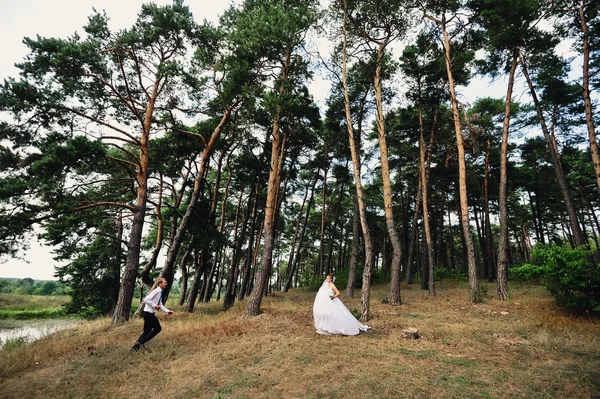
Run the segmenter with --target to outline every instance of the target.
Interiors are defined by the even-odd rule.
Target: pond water
[[[39,339],[54,332],[80,324],[83,320],[70,318],[71,319],[47,319],[25,320],[0,319],[0,348],[9,340],[24,337],[29,342]]]

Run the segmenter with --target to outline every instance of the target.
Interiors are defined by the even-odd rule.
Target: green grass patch
[[[402,348],[398,351],[401,354],[419,359],[424,359],[430,357],[431,357],[437,354],[437,350],[431,350],[415,351]]]
[[[70,296],[41,296],[29,295],[7,294],[2,294],[0,297],[0,319],[25,319],[48,318],[54,318],[65,317],[66,313],[63,305],[70,300]]]
[[[302,355],[297,355],[295,358],[296,362],[297,362],[300,364],[306,365],[312,363],[314,359],[313,356],[301,354]]]
[[[477,364],[476,360],[462,358],[458,357],[439,357],[437,360],[442,363],[453,365],[455,365],[472,368],[476,366]]]
[[[2,294],[0,297],[0,310],[6,311],[11,310],[23,311],[30,310],[37,310],[61,308],[65,304],[70,301],[70,296],[41,296],[29,295],[7,294]]]
[[[19,320],[28,319],[55,318],[65,317],[66,313],[64,309],[60,308],[56,308],[52,309],[28,310],[0,310],[0,319],[21,319]]]

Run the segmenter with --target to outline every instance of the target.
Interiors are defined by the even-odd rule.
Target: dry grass
[[[127,352],[141,330],[141,320],[111,328],[109,320],[98,321],[48,337],[28,346],[0,352],[0,391],[3,398],[310,398],[340,397],[351,398],[600,398],[599,320],[573,317],[562,313],[543,289],[536,286],[512,286],[513,301],[503,303],[490,298],[483,304],[474,305],[469,302],[465,284],[438,283],[437,297],[430,298],[416,286],[403,286],[403,306],[382,305],[379,300],[387,295],[388,286],[373,287],[371,331],[354,337],[331,337],[316,335],[312,322],[312,304],[314,293],[296,290],[286,294],[277,293],[263,300],[261,316],[251,318],[243,317],[244,303],[220,313],[220,304],[199,305],[195,314],[180,313],[163,320],[163,332],[149,344],[147,351],[133,354]],[[423,334],[419,340],[401,339],[402,328],[415,327]],[[343,300],[350,309],[359,307],[359,298]]]

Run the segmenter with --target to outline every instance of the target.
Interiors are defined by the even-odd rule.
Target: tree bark
[[[251,269],[253,256],[254,240],[256,227],[256,223],[258,211],[258,207],[259,191],[257,191],[254,200],[252,211],[250,231],[248,242],[246,259],[244,276],[241,284],[240,291],[238,298],[240,300],[244,299],[248,290],[248,284],[251,274]]]
[[[213,131],[209,140],[207,141],[201,156],[199,169],[194,180],[194,188],[189,203],[178,227],[174,238],[169,249],[163,268],[163,273],[167,273],[173,268],[189,224],[193,213],[201,196],[203,195],[205,182],[204,177],[208,167],[209,160],[218,139],[233,110],[243,101],[239,99],[227,106],[221,119],[218,125]],[[190,309],[193,310],[193,304]]]
[[[498,255],[496,281],[498,298],[503,301],[507,301],[509,297],[508,290],[508,281],[507,274],[508,266],[507,262],[508,234],[507,195],[507,175],[508,153],[508,145],[511,110],[512,95],[514,84],[514,79],[516,71],[519,52],[519,48],[514,47],[510,71],[505,102],[505,114],[503,124],[502,139],[500,157],[500,174],[499,197],[499,218],[500,230],[498,248]]]
[[[456,98],[454,78],[452,70],[452,61],[450,47],[450,39],[446,27],[446,20],[444,15],[441,20],[434,20],[441,28],[444,40],[445,60],[448,78],[448,83],[454,121],[458,153],[459,187],[460,215],[465,245],[465,249],[467,260],[470,290],[469,294],[471,302],[480,302],[483,300],[478,279],[474,247],[472,237],[470,230],[467,187],[466,180],[466,169],[465,152],[457,98]]]
[[[111,278],[110,294],[111,304],[111,313],[113,312],[117,304],[119,295],[120,275],[122,252],[121,248],[122,244],[123,232],[123,226],[122,215],[120,211],[116,218],[115,223],[117,232],[115,242],[115,256],[114,263],[111,268],[108,272]]]
[[[195,253],[194,256],[195,273],[194,277],[187,300],[184,310],[187,312],[192,313],[194,310],[195,303],[198,296],[200,286],[200,282],[202,278],[203,271],[206,266],[207,260],[207,248],[202,248],[199,253]]]
[[[528,84],[533,101],[535,105],[538,117],[547,145],[548,149],[560,190],[569,218],[569,223],[573,236],[575,246],[578,247],[586,244],[583,234],[579,224],[574,204],[568,187],[568,183],[564,174],[561,163],[552,138],[550,134],[534,87],[522,55],[520,53],[521,68]]]
[[[347,1],[343,0],[344,9],[343,26],[342,83],[344,91],[345,107],[345,111],[353,168],[354,178],[362,231],[365,250],[365,265],[363,271],[363,282],[361,294],[361,314],[360,321],[365,322],[369,320],[370,297],[371,273],[373,265],[373,249],[371,235],[367,221],[366,214],[366,208],[364,203],[360,169],[359,147],[358,149],[355,142],[350,105],[349,91],[347,81],[347,33],[346,29],[347,23]]]
[[[242,226],[241,232],[239,238],[234,235],[236,244],[234,251],[232,265],[227,284],[227,289],[224,297],[223,306],[225,309],[232,306],[235,301],[235,293],[240,271],[240,263],[243,243],[245,242],[245,234],[249,220],[250,212],[250,206],[247,206],[241,222]],[[253,185],[250,191],[246,204],[250,204],[250,200],[255,194],[255,185]],[[236,226],[242,198],[243,189],[240,194],[238,208],[236,212]]]
[[[390,305],[402,305],[400,288],[402,248],[395,224],[393,212],[392,194],[390,173],[388,157],[388,151],[385,130],[381,84],[381,72],[385,46],[388,42],[383,42],[378,46],[377,59],[377,65],[375,70],[374,83],[376,106],[376,118],[379,146],[383,189],[384,209],[386,226],[393,252],[392,256],[391,269]]]
[[[410,242],[408,250],[408,256],[406,268],[405,284],[412,284],[412,281],[415,268],[414,267],[415,249],[417,244],[418,238],[418,234],[419,226],[418,224],[419,216],[422,210],[421,202],[422,198],[422,182],[421,177],[419,174],[418,184],[415,202],[415,206],[412,221],[412,227],[410,237]]]
[[[283,156],[285,136],[282,135],[280,127],[281,109],[281,105],[277,104],[271,134],[271,154],[270,169],[266,203],[265,208],[265,217],[263,230],[265,235],[264,241],[263,256],[261,260],[261,266],[256,279],[256,285],[252,291],[245,310],[246,316],[257,316],[260,311],[260,305],[268,282],[273,255],[273,246],[275,231],[275,212],[277,204],[279,183],[280,185],[281,171],[280,164]],[[282,83],[279,88],[280,97],[285,91],[283,82],[287,81],[289,70],[291,67],[291,55],[288,51],[282,72]]]
[[[182,275],[181,278],[181,292],[178,304],[181,306],[184,304],[187,292],[188,286],[188,271],[187,260],[192,251],[188,249],[184,254],[181,261],[181,267],[180,265]]]
[[[580,0],[578,9],[580,26],[583,37],[582,43],[583,47],[582,78],[582,93],[584,102],[586,119],[586,124],[588,131],[590,146],[590,150],[598,189],[600,190],[600,159],[595,128],[593,109],[590,93],[590,75],[589,71],[590,53],[589,32],[585,12],[585,0]]]
[[[354,210],[353,214],[352,235],[352,242],[351,255],[349,265],[349,269],[347,286],[345,292],[345,298],[352,298],[354,294],[354,288],[356,277],[356,271],[358,260],[359,253],[360,227],[360,220],[358,206],[358,202],[355,193],[354,200]]]
[[[147,104],[142,129],[142,134],[138,143],[139,149],[139,156],[136,179],[138,185],[129,240],[126,264],[124,270],[118,300],[113,313],[112,322],[116,323],[129,320],[135,286],[135,282],[139,266],[141,242],[146,210],[148,190],[149,152],[148,144],[155,105],[158,96],[161,79],[156,78],[154,82],[150,97]]]
[[[419,105],[419,136],[420,170],[420,175],[422,194],[422,202],[423,222],[425,238],[425,250],[428,257],[429,270],[428,271],[428,296],[432,297],[436,295],[435,289],[434,268],[434,251],[430,229],[429,218],[428,191],[428,175],[427,177],[428,166],[425,161],[426,155],[423,133],[423,126],[422,109]],[[430,153],[433,149],[431,147],[429,151]]]
[[[307,190],[299,213],[295,236],[294,237],[294,242],[290,251],[290,257],[288,263],[288,273],[283,291],[287,293],[291,286],[295,272],[296,272],[302,246],[303,240],[314,195],[315,188],[318,178],[318,170],[312,183],[312,187],[307,186]],[[306,201],[306,199],[309,189],[311,194],[306,205],[306,210],[304,213],[304,208]],[[296,247],[296,237],[299,227],[301,230],[297,244],[297,250]],[[300,225],[303,216],[304,215],[302,224]]]

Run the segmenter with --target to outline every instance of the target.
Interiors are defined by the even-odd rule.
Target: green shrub
[[[312,271],[306,272],[301,277],[299,286],[308,291],[317,291],[321,286],[325,278],[325,275],[321,275],[313,276]],[[345,291],[348,283],[349,275],[349,269],[347,268],[334,273],[335,279],[334,284],[341,292]],[[374,269],[371,275],[371,285],[383,284],[384,283],[389,283],[389,277],[386,278],[385,274]],[[357,267],[354,286],[356,290],[362,288],[362,284],[363,266]]]
[[[77,313],[78,316],[89,320],[102,317],[106,315],[104,311],[97,309],[93,306],[89,306],[84,308],[83,307],[78,310]]]
[[[591,251],[580,248],[573,249],[563,246],[551,245],[536,245],[532,253],[532,263],[524,265],[518,268],[512,269],[513,275],[520,276],[525,279],[541,279],[545,287],[557,300],[560,305],[569,309],[587,311],[600,311],[600,268],[591,262]]]
[[[439,268],[434,271],[434,276],[436,281],[441,281],[445,280],[452,281],[468,281],[468,275],[460,272],[458,269],[448,270],[444,268]]]
[[[543,279],[545,272],[545,268],[537,265],[529,264],[523,264],[518,267],[514,267],[509,269],[509,277],[514,280],[518,281],[527,282],[539,282]]]
[[[17,310],[0,310],[0,319],[32,319],[51,318],[55,318],[64,317],[65,313],[63,309],[57,308],[48,308],[46,309]]]

